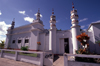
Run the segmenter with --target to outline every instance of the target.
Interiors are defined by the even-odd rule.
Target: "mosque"
[[[58,31],[56,25],[56,16],[54,15],[54,11],[53,11],[51,16],[50,17],[50,28],[49,30],[45,29],[44,30],[44,26],[42,20],[40,20],[40,13],[38,9],[37,15],[35,20],[33,20],[33,22],[27,25],[22,26],[15,28],[14,27],[15,23],[16,22],[12,21],[12,24],[10,28],[8,28],[6,36],[6,43],[5,48],[9,47],[12,48],[19,49],[23,46],[28,46],[29,48],[29,50],[38,51],[36,50],[46,51],[53,50],[51,51],[55,54],[62,54],[66,52],[67,53],[75,54],[75,50],[79,49],[77,48],[82,46],[80,44],[80,43],[76,38],[76,36],[82,33],[82,31],[80,31],[80,27],[82,26],[78,25],[78,22],[79,24],[77,11],[78,10],[74,9],[74,5],[73,7],[73,10],[71,12],[71,23],[72,25],[70,30],[64,30]],[[100,54],[100,48],[99,44],[95,44],[95,41],[100,40],[100,22],[96,23],[91,23],[88,28],[85,32],[90,38],[89,42],[90,48],[89,50],[92,52],[97,52],[95,53]]]

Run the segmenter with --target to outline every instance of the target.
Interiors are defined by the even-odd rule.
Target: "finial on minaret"
[[[40,8],[38,8],[38,13],[40,13]]]
[[[72,7],[74,10],[74,3],[72,1]]]
[[[15,22],[15,18],[13,18],[13,22]]]
[[[52,7],[52,16],[54,13],[54,9]]]
[[[15,22],[15,18],[14,17],[11,25],[11,29],[14,29]]]
[[[39,20],[40,20],[40,8],[38,8],[38,11],[36,15],[36,19]]]

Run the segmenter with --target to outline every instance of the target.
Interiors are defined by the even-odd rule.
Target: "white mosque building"
[[[50,28],[49,30],[45,29],[44,30],[44,26],[42,20],[40,20],[40,13],[38,10],[37,14],[36,19],[32,21],[34,22],[24,26],[22,26],[15,28],[14,27],[14,23],[16,22],[12,21],[12,27],[7,30],[6,39],[6,43],[5,48],[9,47],[12,48],[20,49],[23,46],[28,46],[29,48],[29,50],[37,51],[38,50],[46,51],[53,50],[51,51],[55,54],[62,54],[66,52],[67,53],[75,54],[75,50],[77,50],[80,45],[81,48],[81,46],[77,39],[76,40],[76,36],[82,33],[82,31],[80,31],[80,28],[81,26],[77,24],[79,23],[78,20],[77,10],[74,9],[74,6],[73,9],[71,12],[71,23],[72,25],[70,30],[65,30],[57,31],[56,22],[56,16],[55,16],[53,11],[52,14],[50,17]],[[90,37],[89,43],[90,47],[89,51],[90,50],[92,52],[97,52],[95,53],[100,54],[100,46],[97,44],[95,44],[95,41],[100,40],[100,22],[96,23],[91,23],[89,27],[86,32]],[[40,42],[41,44],[42,45],[38,45],[37,42]]]

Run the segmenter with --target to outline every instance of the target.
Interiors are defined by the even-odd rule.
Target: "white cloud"
[[[96,20],[98,21],[90,22],[93,23],[100,23],[100,20]]]
[[[34,19],[35,18],[25,17],[24,16],[24,20],[29,22],[32,23]]]
[[[37,14],[38,13],[34,14],[36,17]],[[41,15],[40,13],[40,17],[44,17]]]
[[[6,40],[6,36],[0,36],[0,40],[5,40]],[[1,44],[1,41],[0,42]]]
[[[80,20],[78,21],[81,22],[88,20],[88,18],[85,18]]]
[[[80,27],[82,28],[86,27],[84,26],[84,25]]]
[[[88,29],[83,29],[85,31]]]
[[[0,10],[0,15],[2,15],[1,11]]]
[[[0,21],[0,40],[5,40],[5,36],[7,32],[6,30],[9,29],[7,28],[12,26],[10,24],[6,24],[5,21]]]
[[[96,23],[100,22],[100,20],[98,20],[96,21],[91,23]]]
[[[19,11],[19,13],[25,15],[25,11]]]
[[[24,20],[29,22],[32,23],[34,19],[34,18],[29,17],[26,13],[25,15],[25,11],[19,11],[19,13],[27,16],[28,17],[24,17]]]

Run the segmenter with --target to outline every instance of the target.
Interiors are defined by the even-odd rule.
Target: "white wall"
[[[45,38],[45,48],[46,46],[45,50],[48,51],[49,49],[49,35],[46,35]]]
[[[22,61],[34,64],[39,65],[40,64],[39,60],[40,62],[40,58],[28,56],[20,55],[18,55],[18,59],[16,60],[21,61]]]
[[[42,44],[37,46],[39,46],[39,50],[45,50],[45,33],[43,33],[39,35],[39,40],[41,43]]]
[[[100,40],[100,24],[94,24],[92,25],[91,25],[90,29],[88,31],[88,36],[90,36],[89,44],[90,50],[91,53],[95,53],[100,54],[100,51],[97,50],[100,50],[100,46],[99,45],[95,43],[95,41]]]
[[[89,42],[89,48],[90,52],[94,52],[95,48],[94,43],[93,39],[94,41],[93,34],[92,32],[88,32],[88,36],[90,37]]]
[[[9,42],[10,35],[6,35],[6,37],[5,48],[9,47],[8,46],[8,42]]]
[[[49,49],[49,35],[47,35],[44,33],[40,33],[39,36],[39,40],[41,43],[42,44],[37,46],[39,46],[39,50],[41,50],[48,51]]]
[[[34,50],[38,50],[38,45],[37,44],[39,33],[39,31],[35,31],[37,30],[31,32],[31,37],[30,48],[28,49]]]
[[[98,24],[94,24],[93,27],[94,31],[94,35],[95,41],[96,41],[100,40],[100,23]],[[100,51],[97,50],[100,50],[100,46],[97,44],[95,44],[95,50],[97,54],[100,54]]]
[[[11,48],[21,48],[21,46],[25,46],[25,38],[28,38],[26,37],[30,38],[31,34],[32,33],[25,33],[23,34],[18,34],[12,35],[12,37],[10,45]],[[18,39],[21,39],[22,40],[20,44],[18,43]],[[13,40],[16,40],[15,43],[12,43]],[[30,39],[29,41],[29,48],[30,46]]]

